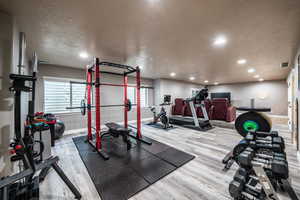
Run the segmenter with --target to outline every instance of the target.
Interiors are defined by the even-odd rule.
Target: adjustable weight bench
[[[131,129],[126,128],[116,123],[112,122],[104,124],[108,127],[108,130],[107,134],[103,134],[105,135],[109,134],[113,136],[114,137],[119,138],[117,137],[122,136],[123,140],[127,145],[127,150],[130,150],[131,148],[131,142],[129,138],[129,134],[131,131]]]

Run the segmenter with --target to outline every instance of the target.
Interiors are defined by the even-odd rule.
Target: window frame
[[[127,98],[131,100],[132,102],[131,102],[132,104],[136,104],[137,102],[137,91],[136,87],[128,87],[127,90]],[[145,105],[142,105],[142,101],[141,104],[141,108],[148,108],[149,106],[149,88],[141,88],[140,91],[140,96],[144,95],[142,93],[143,89],[145,92]],[[132,99],[132,97],[129,97],[129,93],[128,90],[132,88],[134,90],[133,95],[134,95],[133,99],[135,100],[133,102]]]
[[[66,78],[43,76],[43,81],[43,108],[44,112],[47,112],[45,106],[46,100],[46,96],[45,92],[46,90],[45,85],[45,81],[61,82],[68,83],[69,85],[69,94],[70,98],[69,101],[70,101],[68,106],[71,107],[73,106],[73,87],[70,81],[79,82],[84,82],[87,80],[79,79],[70,78],[72,79]],[[140,88],[141,96],[143,95],[142,92],[144,89],[145,93],[145,105],[142,105],[142,101],[141,104],[141,108],[145,108],[149,107],[149,96],[150,89],[148,88]],[[56,112],[51,112],[54,114],[65,114],[80,113],[80,110],[76,111],[77,110],[70,109],[68,112],[67,110]],[[134,102],[133,100],[132,104],[136,104],[137,100],[137,91],[136,87],[128,87],[127,90],[127,96],[129,94],[128,90],[132,88],[133,88],[134,92],[133,91],[133,96]],[[132,99],[128,96],[128,99]],[[92,102],[94,101],[92,98]]]
[[[79,82],[84,82],[87,80],[81,79],[67,78],[55,77],[43,76],[43,111],[46,112],[47,112],[45,107],[46,99],[46,95],[45,93],[46,89],[45,85],[45,81],[61,82],[68,83],[69,85],[69,91],[70,101],[68,107],[72,107],[73,102],[72,97],[73,97],[71,93],[71,87],[70,81]],[[67,110],[56,112],[51,112],[49,113],[58,114],[68,114],[79,113],[82,111],[78,110],[79,111],[71,109],[69,111]]]

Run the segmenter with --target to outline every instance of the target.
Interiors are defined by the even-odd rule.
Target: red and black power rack
[[[128,130],[128,126],[132,127],[128,123],[128,113],[131,108],[131,106],[136,105],[136,127],[133,127],[137,131],[131,131],[129,136],[143,143],[150,145],[152,144],[150,140],[142,136],[141,129],[141,97],[140,93],[141,85],[141,81],[140,68],[119,64],[108,62],[100,62],[100,58],[94,58],[93,64],[86,66],[86,86],[86,105],[83,107],[87,109],[87,142],[106,160],[110,158],[103,150],[102,139],[101,134],[101,107],[107,107],[124,106],[124,128]],[[123,97],[124,104],[118,105],[101,105],[101,96],[100,98],[101,90],[101,86],[119,87],[123,87],[124,94]],[[108,83],[100,82],[102,74],[109,74],[123,76],[123,84]],[[128,98],[128,87],[132,87],[136,88],[136,104],[132,104]],[[128,75],[131,75],[135,73],[136,85],[128,85]],[[111,67],[115,69],[121,69],[123,73],[116,72],[104,71],[100,69],[105,66],[106,67]],[[95,129],[92,125],[92,108],[95,108]],[[93,86],[95,92],[94,99],[95,105],[92,105],[93,91]],[[93,134],[93,129],[94,131],[95,134]]]

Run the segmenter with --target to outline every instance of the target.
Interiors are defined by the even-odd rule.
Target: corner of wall
[[[8,150],[9,144],[13,131],[12,116],[13,111],[12,100],[13,102],[12,94],[8,90],[10,85],[9,74],[13,71],[12,58],[12,44],[13,22],[12,17],[4,13],[0,12],[0,25],[1,29],[0,40],[0,77],[1,81],[0,96],[0,115],[5,117],[0,117],[0,177],[6,175],[10,172],[11,166],[9,160]]]

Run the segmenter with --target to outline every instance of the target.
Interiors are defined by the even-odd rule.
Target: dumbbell
[[[248,132],[256,137],[264,138],[267,137],[278,137],[278,135],[279,135],[277,131],[266,132],[254,131],[250,131]]]
[[[285,149],[285,145],[284,140],[282,137],[278,136],[279,137],[270,137],[260,138],[256,138],[256,140],[254,140],[258,143],[269,144],[276,144],[280,145],[283,150]]]
[[[240,168],[235,174],[233,180],[229,185],[229,192],[232,197],[236,198],[240,196],[242,191],[243,191],[245,185],[247,180],[246,178],[248,175],[246,170],[243,169],[245,168]]]
[[[232,182],[229,185],[229,192],[232,197],[237,198],[241,196],[242,195],[249,196],[247,197],[252,196],[254,200],[255,199],[259,198],[262,192],[262,188],[258,181],[259,180],[253,180],[253,178],[250,178],[248,182],[247,179],[250,177],[246,174],[244,175],[240,174],[240,170],[238,170],[235,175]],[[253,184],[253,181],[255,181],[255,186],[251,185]]]
[[[250,132],[246,135],[245,139],[249,142],[255,141],[256,143],[265,144],[276,144],[280,145],[280,146],[283,150],[285,149],[285,145],[284,140],[283,138],[279,136],[274,136],[279,134],[272,134],[272,136],[269,135],[265,137],[260,137],[255,134],[259,132]]]
[[[263,159],[255,157],[254,157],[252,161],[251,162],[252,165],[259,165],[267,169],[270,169],[274,176],[278,178],[287,179],[289,176],[288,164],[286,160],[280,160],[274,159],[270,161]]]
[[[263,159],[276,160],[286,161],[286,157],[285,154],[281,153],[278,153],[271,155],[260,153],[256,153],[256,155],[255,153],[256,157],[263,158]]]
[[[274,152],[270,149],[258,149],[256,152],[256,154],[264,154],[266,156],[273,157],[271,158],[276,157],[281,157],[286,159],[286,153],[284,152],[279,153],[275,152]]]
[[[267,169],[270,169],[275,176],[280,178],[287,179],[289,175],[288,168],[288,164],[286,160],[282,159],[277,159],[278,157],[273,157],[276,159],[269,160],[264,159],[260,157],[254,155],[253,151],[246,151],[245,149],[245,151],[241,153],[238,157],[238,162],[241,166],[246,168],[250,168],[254,165],[259,165]]]
[[[273,131],[269,133],[265,132],[254,132],[250,131],[246,136],[245,139],[249,141],[256,140],[274,141],[274,143],[278,143],[279,144],[283,143],[284,145],[284,139],[282,137],[278,136],[278,132],[277,131]]]
[[[281,145],[277,144],[266,143],[262,143],[254,141],[250,141],[249,144],[251,148],[255,149],[255,150],[260,148],[269,149],[277,153],[281,153],[285,151],[284,150]]]
[[[246,148],[242,153],[237,156],[237,162],[243,167],[248,167],[246,168],[252,167],[251,162],[255,155],[255,154],[254,150],[250,148]]]
[[[265,198],[264,197],[260,197],[258,198],[251,194],[247,192],[242,192],[241,194],[243,197],[243,199],[248,200],[264,200]]]

